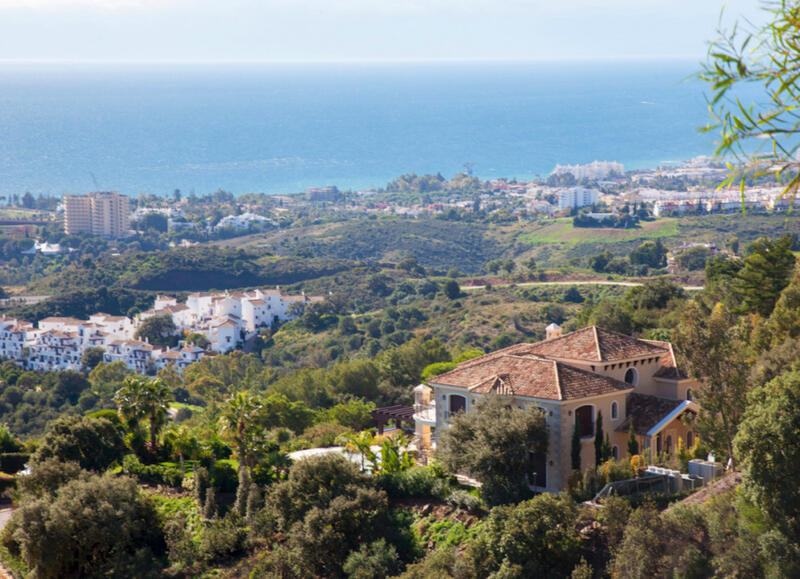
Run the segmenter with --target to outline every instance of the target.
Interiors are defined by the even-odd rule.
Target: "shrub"
[[[134,476],[141,482],[149,484],[161,484],[178,488],[182,488],[183,474],[178,467],[166,465],[143,465],[135,455],[129,454],[124,457],[122,463],[122,473]]]
[[[447,477],[441,470],[431,467],[418,467],[403,471],[382,474],[377,477],[377,485],[393,498],[410,497],[433,497],[445,501],[452,491],[452,487]]]
[[[241,553],[244,549],[246,534],[245,530],[233,520],[234,516],[226,516],[225,518],[208,521],[202,533],[199,544],[200,556],[209,561],[222,561],[233,557]]]
[[[230,463],[222,461],[217,461],[210,470],[210,485],[222,492],[228,493],[232,493],[236,491],[238,484],[238,474],[236,470]]]
[[[319,447],[329,447],[336,446],[336,439],[341,435],[345,433],[352,433],[351,429],[340,424],[334,423],[321,423],[312,426],[304,431],[302,438],[308,441],[312,448]]]
[[[482,506],[482,502],[479,497],[465,490],[459,489],[451,492],[445,501],[454,508],[464,510],[471,513],[475,513],[481,510]]]

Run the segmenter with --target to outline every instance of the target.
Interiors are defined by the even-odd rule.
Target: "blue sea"
[[[605,160],[622,162],[627,169],[648,168],[714,152],[713,137],[696,129],[709,121],[703,83],[689,78],[700,66],[693,62],[661,61],[657,62],[362,64],[209,64],[185,65],[33,64],[9,63],[0,65],[0,195],[29,192],[56,195],[109,188],[126,194],[216,191],[282,193],[302,191],[311,186],[335,185],[344,190],[382,186],[398,174],[440,172],[449,178],[472,162],[474,174],[483,179],[503,176],[525,178],[548,174],[557,165]]]

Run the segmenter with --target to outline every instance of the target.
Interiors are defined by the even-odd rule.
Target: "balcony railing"
[[[423,421],[432,422],[436,422],[436,408],[435,404],[414,404],[414,413],[415,417]]]

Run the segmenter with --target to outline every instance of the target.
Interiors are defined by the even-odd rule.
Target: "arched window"
[[[624,377],[624,381],[632,386],[636,386],[638,382],[638,375],[637,371],[633,368],[629,368],[626,372]]]
[[[686,400],[691,401],[693,400],[693,393],[691,388],[688,388],[686,392]]]
[[[450,415],[460,412],[465,411],[466,407],[466,397],[459,395],[450,395],[449,400],[449,409]]]
[[[611,419],[617,419],[618,417],[618,404],[615,400],[611,405]]]
[[[589,437],[594,435],[594,407],[590,405],[584,405],[575,410],[575,419],[578,430],[581,437]]]
[[[617,445],[614,445],[612,448],[612,457],[615,459],[613,460],[618,460],[619,458],[619,450]]]
[[[686,435],[686,443],[687,449],[691,449],[694,445],[694,436],[693,431],[688,431]]]

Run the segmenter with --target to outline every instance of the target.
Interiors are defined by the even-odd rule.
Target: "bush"
[[[454,508],[464,510],[471,513],[476,513],[480,511],[483,504],[480,498],[466,490],[459,489],[451,492],[445,501]]]
[[[438,469],[431,467],[418,467],[404,471],[380,474],[377,478],[377,485],[386,492],[388,496],[393,498],[412,497],[433,497],[442,500],[446,500],[453,490],[448,478]]]
[[[227,516],[221,519],[212,520],[207,522],[200,539],[200,555],[208,561],[223,561],[231,558],[241,553],[244,549],[246,534],[245,530],[233,520],[233,516]]]
[[[17,525],[13,537],[25,562],[37,577],[95,577],[106,576],[129,577],[148,577],[158,575],[163,568],[164,540],[158,515],[152,501],[141,492],[131,478],[93,475],[84,480],[73,480],[58,489],[55,496],[45,496],[25,502],[13,515]]]
[[[336,446],[336,439],[341,435],[345,433],[352,433],[351,429],[340,424],[334,423],[320,423],[310,427],[303,433],[302,438],[308,441],[312,448],[321,447],[329,447]]]
[[[238,474],[236,470],[230,463],[222,461],[217,461],[210,470],[210,482],[211,486],[225,493],[231,493],[235,492],[238,486]]]
[[[122,463],[122,473],[134,476],[141,482],[149,484],[161,484],[177,488],[182,488],[183,474],[178,467],[163,465],[143,465],[135,455],[129,454],[124,457]]]

